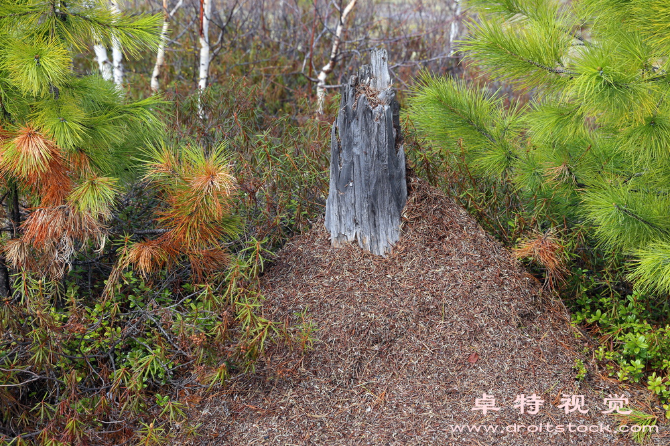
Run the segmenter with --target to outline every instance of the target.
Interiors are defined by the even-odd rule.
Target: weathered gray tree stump
[[[343,86],[339,113],[331,132],[330,188],[326,206],[325,224],[330,233],[333,246],[338,247],[343,243],[357,240],[361,247],[377,255],[385,255],[400,237],[401,212],[405,205],[407,196],[405,173],[405,158],[399,121],[399,105],[395,98],[395,90],[390,87],[390,78],[387,66],[387,54],[385,50],[372,51],[371,65],[362,65],[357,76],[352,76],[348,84]]]

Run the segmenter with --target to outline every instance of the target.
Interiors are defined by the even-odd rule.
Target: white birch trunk
[[[207,85],[210,59],[209,25],[211,14],[212,4],[212,0],[202,0],[201,22],[200,33],[200,54],[199,77],[199,89],[204,90]]]
[[[151,82],[151,89],[154,93],[158,92],[160,86],[159,79],[162,67],[164,65],[165,49],[167,41],[167,37],[171,18],[184,1],[180,0],[170,13],[168,13],[168,0],[163,0],[163,4],[165,16],[161,34],[161,38],[157,54],[156,61],[152,75]]]
[[[199,94],[201,95],[203,90],[207,87],[209,67],[211,58],[210,53],[209,28],[209,24],[211,16],[212,0],[201,0],[200,42],[199,84],[198,82]],[[204,114],[199,97],[198,104],[198,112],[200,119],[204,118]]]
[[[123,84],[124,75],[123,58],[123,54],[120,46],[118,41],[114,38],[112,50],[113,60],[113,79],[118,88],[122,88]]]
[[[103,78],[108,81],[112,81],[112,68],[111,63],[108,57],[108,54],[106,49],[103,45],[99,44],[94,44],[94,51],[96,55],[96,59],[98,63],[100,73]]]
[[[100,43],[96,43],[94,46],[94,51],[99,68],[99,71],[104,80],[108,81],[112,80],[112,65],[109,59],[106,47]],[[86,7],[93,7],[93,2],[88,1],[84,3]]]
[[[152,92],[157,93],[159,89],[159,78],[161,69],[164,63],[165,47],[166,42],[169,23],[167,17],[164,21],[161,34],[161,42],[160,42],[157,54],[156,61],[152,75],[151,82],[151,88]]]
[[[455,52],[454,45],[455,42],[459,36],[460,32],[461,10],[461,0],[455,0],[456,6],[450,27],[449,44],[449,56],[453,56]]]
[[[323,111],[323,106],[325,98],[325,81],[328,74],[334,69],[339,51],[339,47],[341,42],[341,36],[347,16],[354,7],[357,1],[358,0],[351,0],[341,13],[335,34],[330,57],[328,62],[322,69],[317,78],[317,112],[322,115]]]
[[[113,38],[112,43],[113,77],[114,82],[120,90],[123,85],[124,72],[123,61],[123,53],[119,41],[115,38]],[[111,1],[111,8],[112,12],[116,15],[122,14],[116,1]]]

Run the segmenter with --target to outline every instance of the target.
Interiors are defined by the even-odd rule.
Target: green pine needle
[[[71,58],[66,48],[57,41],[48,41],[37,39],[29,41],[16,39],[10,39],[0,55],[3,69],[7,70],[9,78],[13,85],[26,95],[41,97],[54,92],[54,88],[60,88],[68,77],[70,70]]]
[[[627,277],[632,281],[642,290],[648,292],[653,292],[665,294],[670,294],[670,241],[664,241],[650,244],[643,248],[636,250],[634,259],[632,263],[632,272]]]
[[[103,177],[93,175],[80,182],[72,191],[68,197],[68,202],[80,212],[87,213],[99,219],[107,219],[111,214],[111,208],[118,192],[117,185],[117,180],[113,178]]]

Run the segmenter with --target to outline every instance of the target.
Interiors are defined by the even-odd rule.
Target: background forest
[[[337,110],[339,86],[366,61],[369,48],[384,47],[389,52],[390,70],[401,101],[409,167],[416,174],[449,193],[543,280],[547,294],[560,296],[577,324],[598,342],[591,355],[618,380],[645,385],[670,414],[670,262],[667,182],[670,140],[667,103],[670,8],[663,1],[474,0],[465,5],[434,0],[377,1],[223,0],[144,2],[0,0],[0,194],[2,205],[2,260],[0,270],[0,439],[8,444],[155,444],[199,433],[186,416],[185,399],[226,383],[229,375],[254,372],[254,362],[271,342],[308,351],[316,331],[307,312],[279,322],[265,318],[259,278],[277,250],[293,235],[308,229],[322,215],[327,195],[330,127]]]

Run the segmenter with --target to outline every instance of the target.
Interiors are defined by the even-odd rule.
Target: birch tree
[[[108,56],[107,49],[103,43],[98,40],[94,45],[94,52],[96,56],[96,60],[98,64],[100,74],[105,80],[110,81],[112,80],[112,66]],[[85,4],[88,9],[94,7],[94,1],[90,1]]]
[[[151,82],[151,89],[155,94],[159,89],[159,77],[164,64],[165,50],[170,21],[175,12],[181,7],[183,0],[179,1],[172,11],[168,12],[168,0],[163,0],[164,20],[161,33],[161,37],[157,54],[156,61],[152,75]]]
[[[94,51],[96,55],[96,59],[98,63],[100,73],[103,78],[108,81],[112,81],[112,65],[110,59],[109,61],[107,50],[104,45],[99,43],[94,45]]]
[[[342,10],[341,10],[333,41],[333,45],[328,63],[324,66],[318,76],[317,91],[317,111],[319,114],[323,113],[323,106],[325,98],[325,82],[327,75],[332,72],[337,62],[341,41],[341,37],[345,22],[347,17],[356,4],[358,0],[351,0],[347,6]]]
[[[116,36],[112,36],[112,64],[113,78],[114,82],[119,89],[122,89],[124,75],[123,58],[123,54],[120,42]],[[110,7],[114,15],[118,17],[121,13],[117,1],[114,0],[110,2]]]
[[[454,44],[460,35],[461,26],[461,0],[454,0],[455,6],[453,16],[450,27],[449,40],[449,56],[453,56],[455,52]]]
[[[199,94],[200,96],[207,86],[209,67],[211,59],[210,52],[209,29],[209,23],[211,19],[212,0],[201,0],[200,15],[200,27],[199,32],[200,52],[199,75],[199,79],[198,86]],[[199,97],[198,104],[198,114],[201,119],[204,118],[204,113],[202,107],[202,103]]]
[[[207,86],[209,67],[211,59],[210,54],[209,25],[211,18],[212,0],[201,0],[200,23],[199,37],[200,47],[199,80],[198,86],[200,90],[204,90]]]
[[[106,80],[110,81],[114,81],[118,88],[122,88],[124,74],[123,63],[123,54],[121,46],[116,36],[112,36],[112,61],[108,56],[107,47],[100,41],[94,44],[94,51],[101,76]],[[113,15],[118,18],[121,12],[116,1],[111,1],[109,7]],[[90,1],[87,5],[90,9],[92,5]]]

